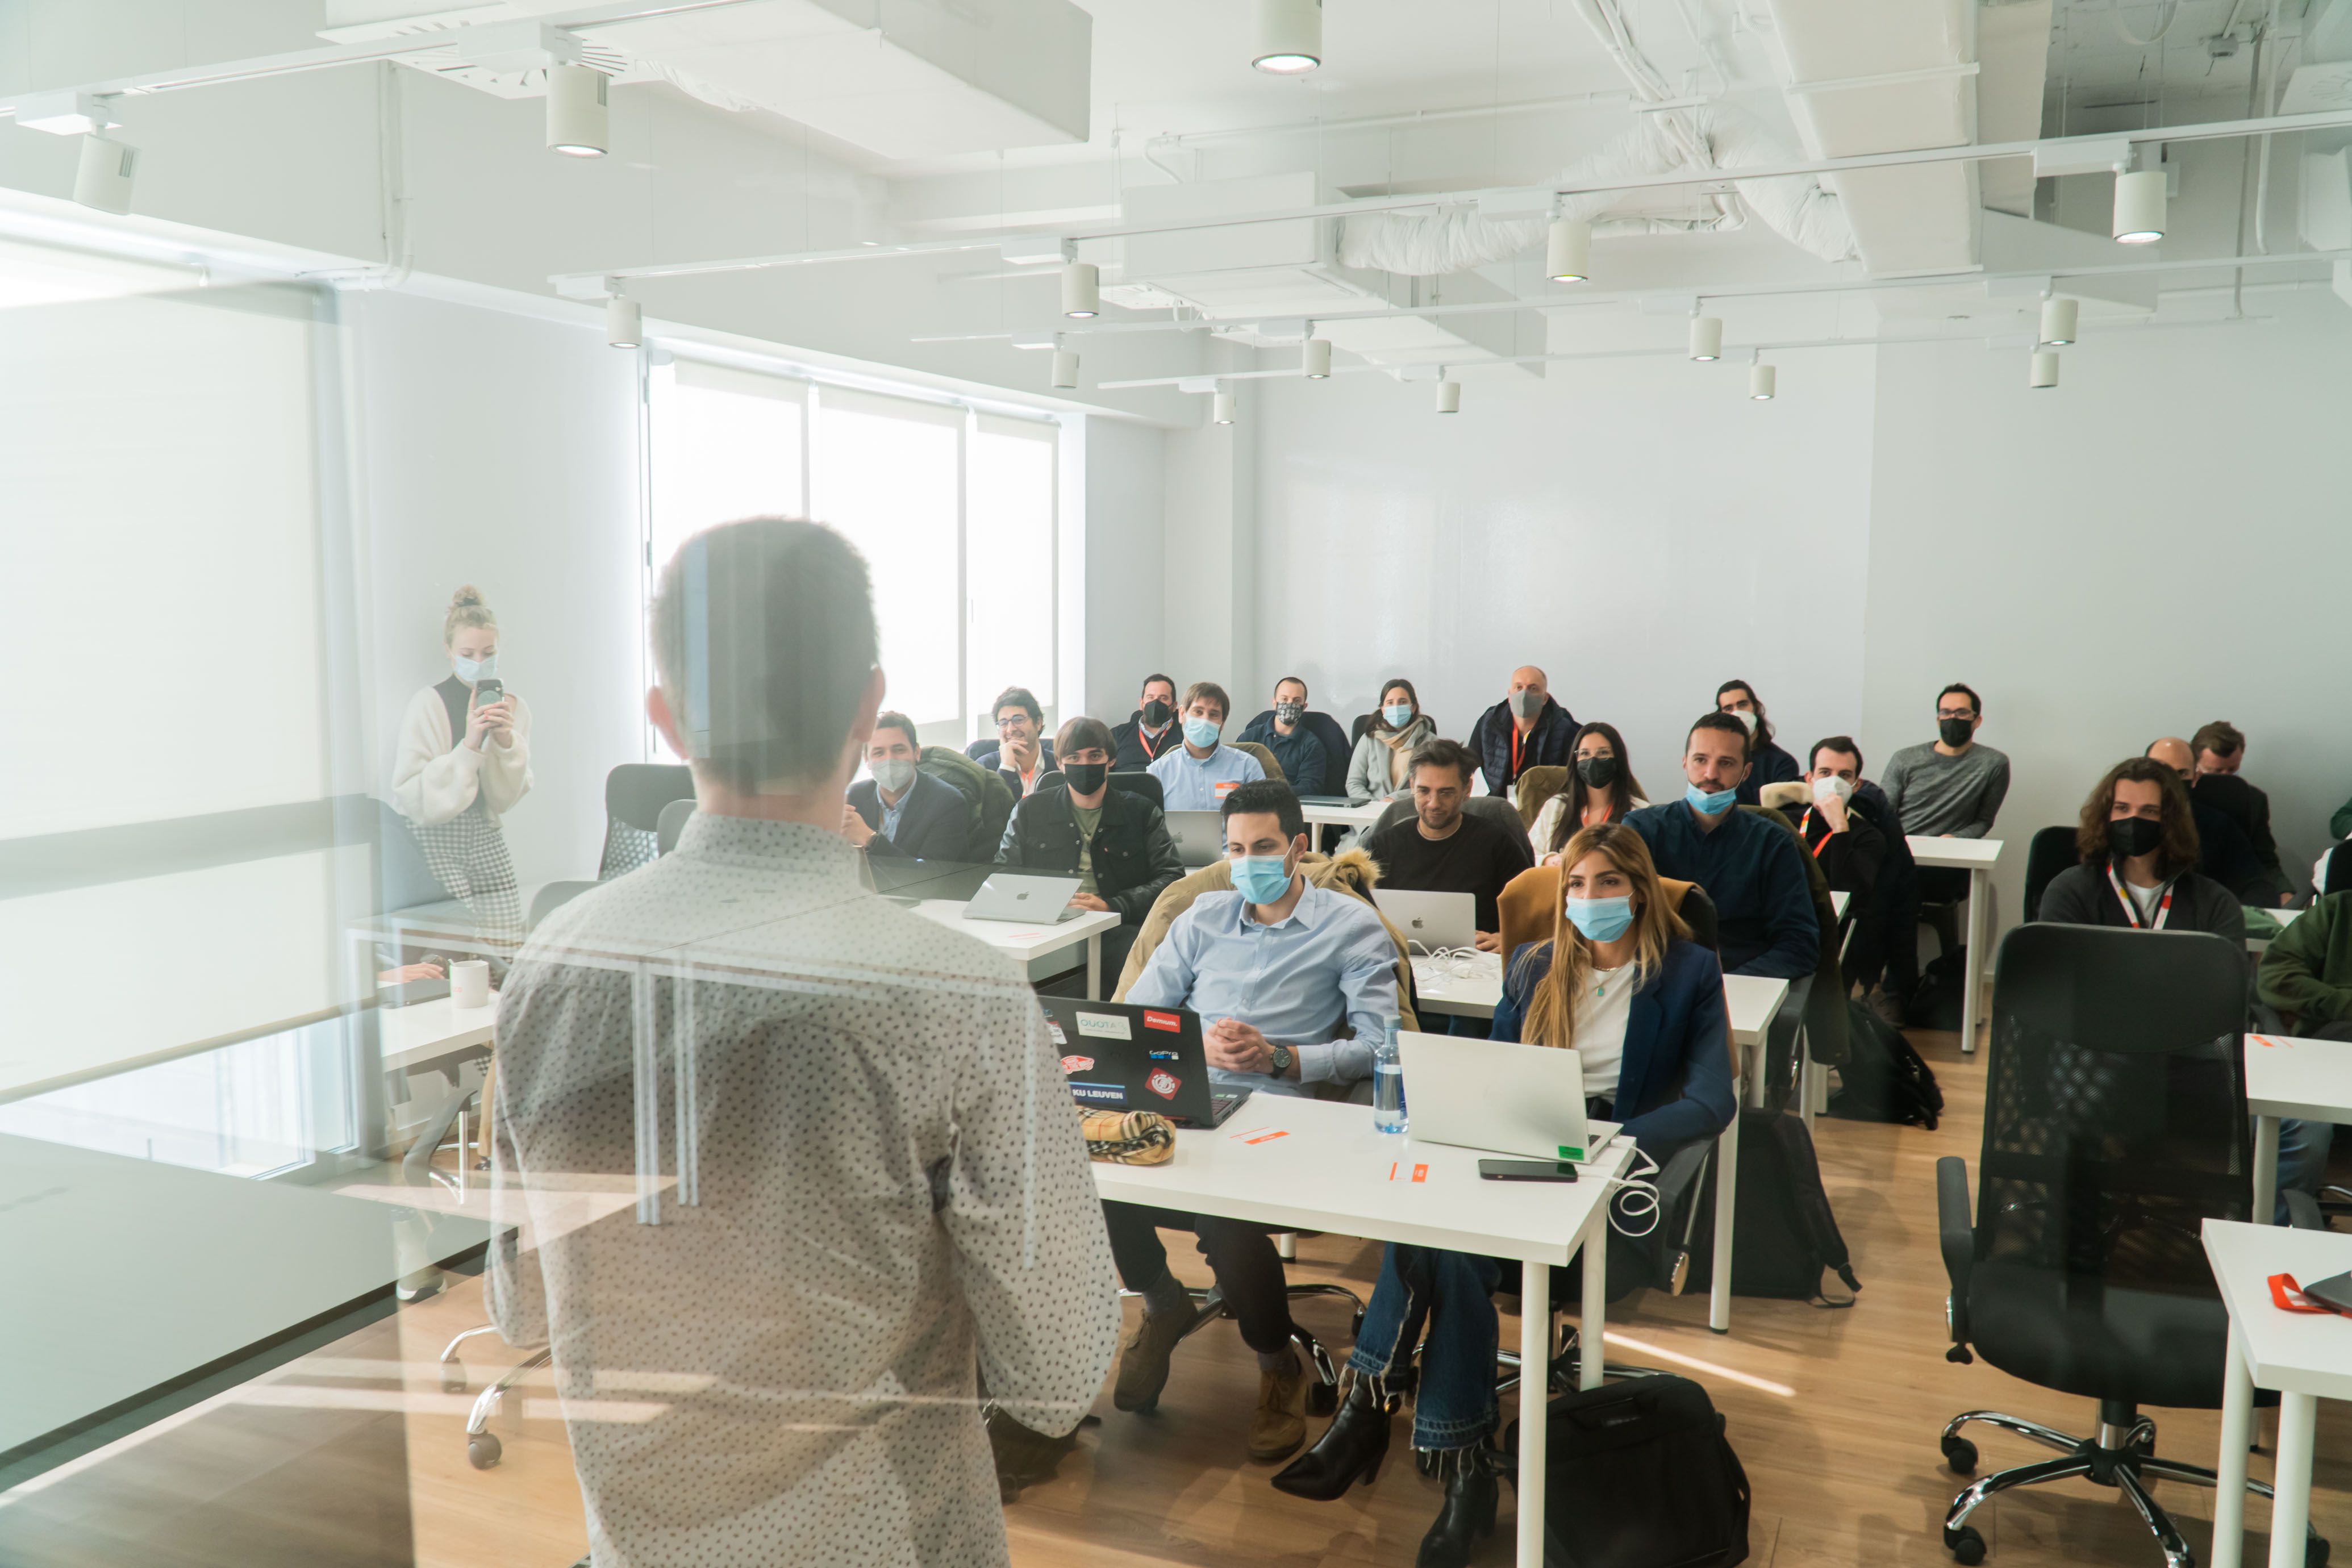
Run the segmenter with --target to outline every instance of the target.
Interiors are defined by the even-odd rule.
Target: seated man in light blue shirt
[[[1373,1045],[1398,1010],[1395,944],[1372,905],[1347,892],[1311,885],[1297,868],[1309,843],[1298,797],[1279,780],[1242,783],[1223,800],[1227,854],[1236,890],[1206,892],[1176,920],[1124,999],[1138,1005],[1188,1008],[1200,1016],[1213,1079],[1271,1095],[1300,1096],[1317,1084],[1349,1085],[1371,1074]],[[1158,1228],[1191,1229],[1261,1368],[1261,1393],[1247,1440],[1253,1460],[1280,1459],[1305,1441],[1305,1369],[1293,1351],[1284,1268],[1270,1237],[1279,1227],[1113,1202],[1103,1205],[1115,1258],[1126,1286],[1144,1297],[1142,1323],[1124,1352],[1113,1398],[1122,1410],[1151,1409],[1167,1380],[1171,1352],[1196,1321],[1197,1310],[1168,1268]]]
[[[1230,713],[1230,700],[1222,687],[1206,681],[1196,683],[1186,690],[1182,710],[1183,744],[1162,754],[1147,771],[1161,784],[1165,811],[1215,811],[1238,786],[1265,778],[1265,770],[1253,755],[1221,743],[1222,726]]]

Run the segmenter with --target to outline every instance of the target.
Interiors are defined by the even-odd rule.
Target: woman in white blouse
[[[531,787],[529,710],[498,678],[499,626],[479,590],[469,585],[457,589],[445,616],[445,647],[453,673],[413,696],[402,722],[392,785],[394,806],[409,824],[436,879],[480,921],[485,936],[503,945],[519,944],[524,931],[518,883],[499,820]]]
[[[1557,866],[1565,842],[1582,828],[1622,820],[1629,811],[1647,806],[1639,781],[1633,775],[1623,741],[1612,724],[1595,722],[1583,725],[1574,742],[1569,783],[1544,804],[1530,829],[1530,840],[1538,847],[1539,866]]]

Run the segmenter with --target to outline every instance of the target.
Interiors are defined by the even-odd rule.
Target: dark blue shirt
[[[1710,833],[1698,827],[1692,807],[1679,800],[1631,812],[1624,823],[1642,834],[1663,877],[1697,883],[1716,907],[1723,971],[1728,973],[1791,979],[1813,973],[1821,963],[1820,931],[1798,840],[1787,828],[1734,806]]]

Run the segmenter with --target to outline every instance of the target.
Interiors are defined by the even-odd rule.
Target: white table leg
[[[1100,933],[1088,935],[1086,942],[1087,963],[1087,996],[1093,1000],[1103,1000]]]
[[[1961,1047],[1964,1053],[1973,1053],[1976,1048],[1983,965],[1984,911],[1989,888],[1989,874],[1981,868],[1971,868],[1965,932],[1966,952]]]
[[[1759,1038],[1756,1045],[1739,1047],[1740,1067],[1747,1105],[1761,1109],[1765,1103],[1766,1090],[1763,1055],[1764,1047],[1763,1039]],[[1762,1037],[1769,1037],[1769,1022]]]
[[[2240,1568],[2252,1417],[2252,1385],[2249,1370],[2239,1350],[2233,1319],[2225,1340],[2225,1382],[2219,1454],[2216,1468],[2218,1479],[2209,1568]]]
[[[1549,1263],[1531,1260],[1524,1262],[1521,1295],[1518,1473],[1517,1494],[1517,1559],[1519,1568],[1542,1568],[1542,1550],[1550,1342]],[[1587,1278],[1591,1277],[1591,1260],[1587,1258]]]
[[[2281,1394],[2269,1559],[2271,1568],[2302,1568],[2305,1558],[2316,1399],[2313,1394],[2287,1392]]]
[[[1605,1359],[1606,1254],[1610,1229],[1610,1205],[1606,1201],[1595,1209],[1581,1246],[1582,1268],[1580,1331],[1580,1389],[1588,1391],[1601,1386]]]
[[[1716,1210],[1708,1326],[1717,1333],[1729,1332],[1734,1220],[1736,1199],[1739,1119],[1737,1112],[1717,1141]]]
[[[2280,1132],[2280,1118],[2270,1115],[2259,1115],[2255,1118],[2252,1181],[2252,1224],[2266,1225],[2273,1224],[2277,1196],[2277,1174]]]

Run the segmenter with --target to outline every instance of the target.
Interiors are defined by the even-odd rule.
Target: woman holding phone
[[[516,873],[499,820],[531,788],[529,709],[498,679],[498,621],[478,589],[467,584],[456,592],[445,617],[445,647],[453,668],[450,677],[415,694],[402,721],[393,782],[393,805],[411,826],[428,865],[445,889],[463,903],[495,944],[519,945],[524,931]]]

